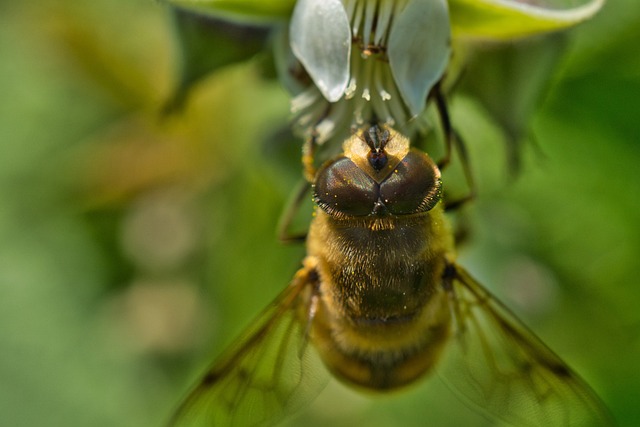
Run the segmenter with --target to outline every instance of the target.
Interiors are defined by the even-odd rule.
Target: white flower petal
[[[397,85],[404,100],[413,114],[417,116],[425,107],[427,97],[431,89],[443,75],[450,57],[450,30],[449,15],[446,0],[411,0],[398,16],[394,17],[388,45],[388,55],[392,72]]]
[[[328,101],[335,102],[341,98],[347,86],[349,78],[349,62],[351,46],[351,31],[347,14],[340,0],[299,0],[295,7],[290,26],[291,47],[296,57],[302,63],[316,85]]]

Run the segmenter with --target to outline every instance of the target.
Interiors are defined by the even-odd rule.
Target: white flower
[[[602,7],[603,0],[163,0],[177,7],[213,16],[238,26],[243,23],[265,25],[281,30],[283,22],[289,21],[289,35],[275,44],[276,62],[281,80],[293,94],[292,108],[298,132],[320,143],[331,138],[340,141],[350,133],[351,127],[374,121],[391,124],[407,136],[411,134],[427,105],[427,98],[449,65],[452,39],[456,41],[456,47],[475,40],[501,41],[562,30],[591,17]],[[457,62],[461,64],[465,61],[457,50]]]
[[[447,66],[451,52],[451,33],[447,1],[441,0],[298,0],[290,24],[290,40],[293,53],[302,64],[325,101],[320,100],[316,90],[312,87],[294,99],[294,110],[298,115],[298,126],[315,126],[321,137],[329,138],[333,129],[345,124],[354,125],[373,120],[390,123],[404,123],[424,111],[429,92],[441,78]]]

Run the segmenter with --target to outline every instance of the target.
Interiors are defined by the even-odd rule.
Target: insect
[[[361,130],[344,142],[342,154],[324,164],[316,174],[313,190],[316,207],[307,238],[307,255],[290,284],[240,338],[204,375],[175,413],[169,426],[241,426],[270,425],[309,401],[322,389],[327,370],[336,378],[356,388],[384,392],[406,386],[437,370],[451,385],[495,417],[517,426],[612,426],[608,412],[588,385],[455,261],[454,244],[441,199],[442,183],[439,167],[424,153],[411,147],[408,139],[387,126],[372,126]]]

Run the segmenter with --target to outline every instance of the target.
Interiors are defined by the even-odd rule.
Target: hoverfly
[[[441,203],[442,183],[440,170],[427,154],[411,147],[408,139],[387,126],[372,126],[357,133],[344,142],[342,154],[324,164],[317,172],[312,188],[316,205],[306,242],[307,254],[292,282],[228,351],[209,369],[174,414],[169,426],[239,426],[272,425],[284,415],[301,407],[322,389],[324,382],[318,372],[328,370],[335,378],[357,388],[383,392],[407,386],[436,369],[452,386],[494,416],[515,426],[612,426],[608,412],[588,385],[455,261],[452,235]]]

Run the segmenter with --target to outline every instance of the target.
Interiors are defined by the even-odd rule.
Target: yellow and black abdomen
[[[311,228],[309,242],[309,256],[314,257],[320,280],[320,303],[313,321],[311,338],[328,368],[339,378],[349,383],[372,390],[388,390],[406,385],[422,376],[436,362],[449,333],[449,314],[444,293],[440,286],[448,244],[446,239],[440,239],[441,225],[433,219],[442,215],[439,207],[434,212],[408,217],[372,219],[352,223],[348,226],[319,210]],[[317,234],[326,238],[315,240]],[[322,228],[322,233],[316,233],[316,228]]]

